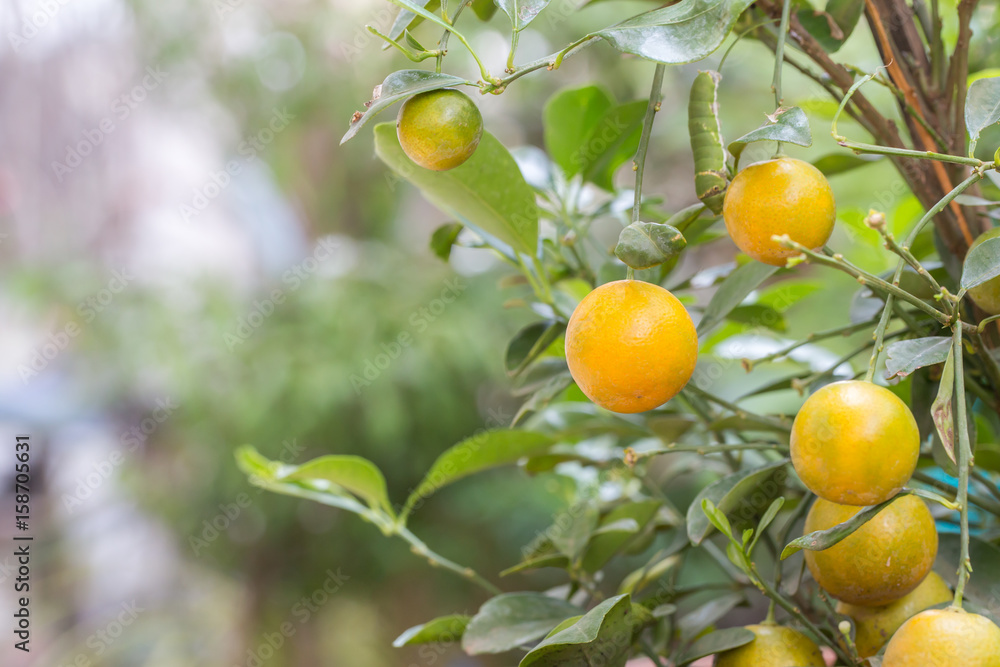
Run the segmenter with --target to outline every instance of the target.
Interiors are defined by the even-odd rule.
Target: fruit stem
[[[801,623],[818,639],[828,638],[819,627],[810,621],[800,609],[782,595],[755,572],[755,577],[758,581],[760,591]],[[830,641],[830,647],[845,665],[849,665],[855,662],[837,641]]]
[[[633,159],[633,169],[635,173],[634,203],[632,213],[632,223],[639,222],[641,215],[641,195],[643,182],[644,168],[653,121],[656,113],[659,109],[662,97],[662,86],[665,70],[665,64],[659,63],[655,67],[654,74],[637,150]]]
[[[878,358],[884,349],[885,333],[891,318],[893,307],[893,294],[888,294],[886,299],[879,322],[873,334],[874,342],[873,348],[865,378],[865,382],[872,382],[876,371]],[[894,277],[893,284],[897,283],[899,278],[899,271]]]
[[[958,608],[962,608],[964,590],[972,569],[969,552],[969,532],[968,491],[971,460],[971,447],[969,436],[966,399],[964,381],[964,358],[962,332],[959,319],[953,326],[953,350],[955,369],[955,391],[956,413],[955,428],[958,440],[958,461],[959,483],[957,501],[961,507],[961,519],[960,526],[961,546],[960,561],[953,605]]]
[[[511,42],[511,46],[507,62],[506,71],[509,73],[515,73],[515,67],[514,62],[516,49],[518,44],[519,32],[518,28],[513,28],[512,31]]]

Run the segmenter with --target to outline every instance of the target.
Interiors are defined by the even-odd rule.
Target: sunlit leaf
[[[814,551],[820,551],[830,548],[851,535],[896,500],[909,494],[909,490],[904,490],[887,500],[877,505],[864,508],[848,520],[825,530],[815,531],[794,540],[785,546],[780,556],[782,560],[804,549]]]
[[[676,257],[686,246],[686,239],[677,229],[664,224],[645,222],[637,222],[631,224],[622,230],[614,254],[624,263],[634,269],[644,269],[659,265]]]
[[[620,595],[603,601],[570,626],[546,638],[524,657],[518,667],[570,667],[599,664],[605,667],[623,667],[628,659],[632,642],[633,621],[630,596]]]
[[[708,499],[724,514],[729,514],[738,508],[753,515],[765,512],[787,477],[787,459],[763,466],[744,470],[725,477],[703,489],[692,502],[687,513],[687,532],[691,543],[697,545],[701,543],[711,530],[710,522],[702,509],[702,501]],[[767,491],[760,494],[764,499],[760,507],[740,505],[742,502],[757,491]]]
[[[440,617],[408,629],[393,641],[393,646],[398,648],[404,646],[418,644],[437,642],[452,644],[461,639],[471,618],[464,615],[450,615],[448,616]]]
[[[738,164],[742,152],[749,143],[761,141],[775,141],[789,143],[807,147],[812,145],[812,139],[807,117],[800,107],[778,109],[773,116],[769,116],[766,123],[759,128],[750,132],[729,144],[728,149]]]

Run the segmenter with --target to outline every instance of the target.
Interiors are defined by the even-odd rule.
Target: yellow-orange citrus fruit
[[[953,597],[952,592],[944,580],[936,573],[931,571],[918,587],[903,597],[885,606],[873,607],[865,607],[839,602],[835,611],[850,617],[854,621],[856,650],[861,658],[869,657],[877,654],[880,649],[907,620],[916,614],[935,605],[950,601]]]
[[[913,495],[904,495],[894,501],[847,538],[823,551],[804,551],[806,563],[815,580],[837,600],[860,606],[882,606],[899,599],[915,589],[930,571],[937,553],[938,537],[933,517],[923,500]],[[863,508],[855,506],[837,505],[819,497],[810,510],[805,523],[805,533],[828,529],[850,519]]]
[[[882,667],[1000,667],[1000,627],[985,617],[953,608],[940,610],[927,610],[908,620],[895,634],[890,641],[883,658]]]
[[[803,634],[790,628],[771,624],[746,626],[755,635],[755,639],[747,644],[719,654],[715,661],[715,667],[825,667],[826,663],[817,645]]]
[[[971,288],[968,292],[968,296],[984,311],[991,315],[1000,314],[1000,277],[995,277],[978,286]],[[980,235],[970,247],[970,251],[987,240],[1000,237],[1000,228],[994,228]]]
[[[782,157],[749,165],[738,173],[729,186],[724,199],[723,214],[728,233],[739,249],[760,262],[783,267],[787,259],[800,253],[772,240],[773,236],[789,235],[790,239],[812,250],[820,248],[828,241],[834,228],[836,209],[833,193],[824,175],[811,164],[794,158]]]
[[[601,407],[620,413],[637,413],[652,409],[666,402],[683,388],[693,373],[697,359],[698,343],[695,327],[683,304],[663,287],[634,279],[606,283],[587,295],[576,308],[568,324],[565,339],[566,358],[572,376],[584,394]]]
[[[397,136],[402,148],[408,157],[421,167],[436,171],[448,170],[460,165],[470,158],[479,144],[483,131],[483,122],[481,114],[474,102],[462,92],[450,89],[441,89],[418,94],[411,97],[402,105],[397,118]]]
[[[908,406],[888,389],[863,381],[845,381],[824,386],[807,399],[793,423],[790,441],[792,464],[803,483],[818,496],[835,503],[864,506],[877,504],[892,497],[908,482],[917,464],[920,441],[918,426]]]

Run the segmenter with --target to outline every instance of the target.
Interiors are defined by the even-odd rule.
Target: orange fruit
[[[1000,314],[1000,277],[995,277],[982,284],[972,288],[967,292],[972,301],[984,311],[991,315]],[[994,228],[980,235],[970,247],[970,251],[987,240],[1000,237],[1000,228]]]
[[[623,280],[605,284],[592,291],[579,303],[569,321],[565,337],[566,358],[572,376],[584,394],[599,406],[618,413],[637,413],[652,409],[668,401],[684,387],[693,373],[697,359],[698,341],[694,325],[683,304],[668,291],[660,286],[636,280]]]
[[[890,641],[883,658],[882,667],[1000,667],[1000,627],[985,617],[950,607],[942,610],[927,610],[908,620],[895,634]]]
[[[825,385],[807,399],[794,420],[790,441],[792,464],[803,483],[818,496],[838,504],[874,505],[892,497],[907,483],[915,469],[919,455],[920,437],[917,424],[907,405],[888,389],[863,381],[846,381]]]
[[[755,639],[745,645],[720,653],[715,659],[715,667],[825,667],[826,663],[817,645],[805,635],[790,628],[772,624],[748,625],[746,629],[754,633]]]
[[[483,131],[483,119],[475,103],[464,93],[451,89],[441,89],[418,94],[407,99],[400,109],[397,120],[397,134],[401,147],[408,157],[421,167],[436,171],[448,170],[458,166],[471,157],[479,144]]]
[[[950,601],[953,597],[952,592],[944,580],[936,573],[931,571],[918,587],[903,597],[885,606],[873,607],[857,606],[842,602],[838,603],[836,611],[851,618],[855,626],[855,644],[859,656],[864,658],[876,655],[881,648],[906,621],[916,614],[932,606]]]
[[[913,495],[906,495],[897,499],[864,524],[854,533],[835,545],[823,551],[805,551],[805,561],[815,580],[837,600],[858,606],[877,606],[886,605],[903,597],[915,589],[929,573],[937,554],[938,536],[932,515],[923,500]],[[862,509],[856,506],[840,505],[818,498],[808,513],[805,524],[805,533],[828,529],[850,519]]]
[[[727,229],[733,241],[742,252],[763,263],[784,267],[787,259],[800,253],[773,240],[771,236],[787,234],[791,239],[810,249],[820,249],[830,238],[834,226],[836,210],[833,193],[824,175],[810,163],[785,156],[749,165],[740,171],[730,184],[724,197],[723,214]]]

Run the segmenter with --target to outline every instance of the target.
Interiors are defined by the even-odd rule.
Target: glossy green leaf
[[[614,191],[613,177],[618,168],[632,159],[638,147],[643,120],[648,103],[645,99],[620,105],[610,109],[592,130],[582,143],[577,156],[580,163],[580,171],[586,180],[608,191]]]
[[[702,502],[707,499],[725,515],[732,513],[739,509],[742,518],[748,519],[766,511],[772,500],[779,492],[788,475],[786,467],[789,460],[785,459],[765,466],[743,470],[725,477],[706,487],[696,496],[689,507],[687,514],[687,533],[692,544],[697,545],[701,543],[711,530],[710,522],[702,508]]]
[[[509,18],[515,31],[521,31],[548,5],[551,0],[495,0],[497,4]]]
[[[880,156],[868,155],[857,155],[850,153],[837,152],[825,155],[815,160],[812,164],[818,169],[827,177],[850,171],[854,169],[875,163],[882,159]]]
[[[751,262],[739,267],[724,279],[712,297],[702,316],[697,328],[700,337],[713,329],[724,320],[731,311],[742,303],[747,296],[777,271],[778,267],[756,262]]]
[[[681,655],[677,664],[682,667],[702,658],[717,654],[747,644],[755,639],[754,633],[746,628],[736,627],[716,631],[703,636],[691,644]]]
[[[803,26],[820,44],[828,53],[834,53],[839,49],[854,30],[865,8],[865,0],[829,0],[823,10],[804,9],[796,13],[800,22]]]
[[[463,635],[471,617],[464,615],[450,615],[431,620],[426,623],[411,627],[394,640],[392,645],[397,648],[403,646],[436,642],[440,642],[448,644],[456,643]]]
[[[322,488],[323,481],[340,487],[356,495],[367,502],[374,509],[380,509],[393,517],[393,513],[388,497],[386,484],[383,474],[373,463],[361,457],[344,455],[328,455],[310,461],[300,466],[284,466],[274,479],[279,482],[308,482],[315,488]]]
[[[448,261],[450,257],[450,252],[463,228],[460,223],[449,223],[439,226],[433,233],[430,242],[430,247],[434,254],[444,261]]]
[[[548,320],[533,323],[520,330],[509,343],[505,357],[505,367],[509,375],[515,376],[519,374],[545,351],[555,341],[565,332],[565,324]]]
[[[467,625],[462,640],[462,649],[470,655],[505,652],[543,637],[565,619],[583,613],[580,608],[568,602],[538,593],[525,592],[498,595],[485,603]]]
[[[945,362],[952,350],[952,340],[948,337],[924,337],[915,339],[892,342],[886,348],[886,376],[888,380],[894,377],[904,378],[919,368]]]
[[[931,413],[937,434],[951,463],[956,464],[955,447],[954,394],[954,347],[948,350],[945,363],[941,376],[938,393],[931,407]]]
[[[501,571],[500,576],[504,577],[515,573],[549,567],[561,568],[565,568],[569,566],[569,559],[565,556],[561,554],[549,554],[528,558],[516,565]]]
[[[644,269],[659,265],[676,257],[686,246],[686,239],[676,228],[663,224],[647,222],[637,222],[631,224],[622,230],[614,254],[624,263],[634,269]]]
[[[354,137],[358,131],[384,109],[415,94],[459,85],[467,82],[459,77],[422,70],[401,70],[388,75],[382,83],[374,89],[372,100],[366,104],[367,109],[352,121],[349,129],[340,141],[341,145]]]
[[[749,143],[761,141],[776,141],[795,144],[806,147],[811,146],[812,142],[811,133],[806,115],[802,109],[798,107],[778,109],[773,116],[769,116],[766,123],[759,128],[750,132],[729,144],[728,149],[738,164],[742,152]]]
[[[804,549],[814,551],[821,551],[831,547],[848,537],[897,499],[909,494],[909,491],[905,489],[895,496],[877,505],[866,507],[862,509],[849,520],[825,530],[815,531],[794,540],[784,547],[780,557],[783,560]]]
[[[961,287],[967,290],[982,284],[1000,275],[1000,236],[986,240],[970,250],[966,256],[963,267]]]
[[[633,620],[630,597],[626,595],[620,595],[601,602],[588,612],[574,624],[542,641],[520,661],[519,667],[590,667],[597,664],[607,667],[623,667],[628,659],[632,642]]]
[[[1000,548],[977,537],[970,537],[969,550],[970,560],[975,571],[968,581],[964,593],[964,599],[976,612],[986,616],[1000,625]],[[939,546],[936,563],[934,568],[953,588],[957,583],[957,571],[956,564],[960,562],[961,548],[960,535],[952,533],[942,533],[939,537]]]
[[[688,127],[695,167],[695,190],[699,199],[715,214],[721,213],[727,182],[726,152],[723,144],[719,114],[718,89],[721,77],[717,71],[700,71],[695,78],[690,91],[688,111]]]
[[[552,96],[547,102],[543,111],[544,137],[546,150],[551,158],[563,171],[567,177],[573,177],[585,167],[583,157],[586,141],[615,104],[612,96],[601,87],[592,85],[582,87],[563,90]]]
[[[472,228],[482,231],[524,254],[533,255],[538,245],[538,212],[534,192],[526,182],[511,155],[503,145],[489,133],[484,133],[476,152],[464,164],[447,171],[431,171],[418,166],[406,156],[399,144],[394,123],[386,123],[375,127],[375,151],[379,158],[401,177],[417,186],[429,201]]]
[[[398,40],[404,33],[418,25],[422,19],[412,12],[404,8],[400,8],[388,33],[388,35],[391,39]],[[437,10],[440,6],[440,0],[413,0],[418,6],[432,12]],[[387,42],[382,44],[383,51],[393,46]]]
[[[665,64],[679,64],[701,60],[715,51],[723,42],[744,10],[752,4],[752,0],[683,0],[676,4],[635,16],[613,26],[594,33],[606,40],[620,51]]]
[[[986,128],[1000,121],[1000,76],[975,80],[969,87],[965,109],[966,124],[973,146],[978,141],[980,133]]]
[[[419,502],[443,487],[469,475],[498,466],[513,464],[523,457],[540,454],[548,449],[554,442],[549,436],[528,431],[503,429],[482,432],[458,443],[439,456],[423,480],[411,494],[406,503],[405,515]]]

